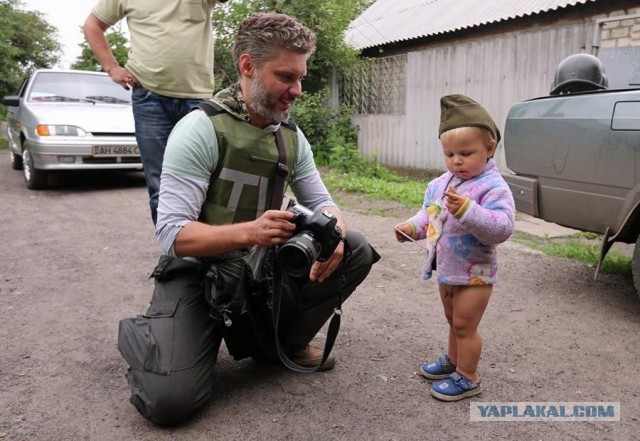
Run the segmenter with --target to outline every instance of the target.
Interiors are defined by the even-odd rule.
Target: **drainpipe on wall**
[[[594,27],[593,42],[591,51],[593,55],[597,56],[600,48],[601,39],[602,35],[602,29],[605,23],[613,21],[617,21],[631,19],[636,19],[640,18],[640,14],[632,14],[626,15],[618,16],[603,18],[596,19]]]

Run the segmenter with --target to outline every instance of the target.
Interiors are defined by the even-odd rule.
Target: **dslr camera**
[[[336,248],[342,238],[342,231],[337,225],[337,219],[327,211],[314,212],[291,199],[286,210],[296,215],[292,221],[297,226],[293,236],[276,250],[276,261],[282,270],[293,277],[307,276],[313,263],[317,260],[322,262],[327,260]]]

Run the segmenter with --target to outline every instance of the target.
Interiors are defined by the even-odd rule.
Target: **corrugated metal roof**
[[[599,0],[378,0],[351,23],[346,32],[346,42],[355,48],[360,49],[444,33],[525,16],[596,1]]]

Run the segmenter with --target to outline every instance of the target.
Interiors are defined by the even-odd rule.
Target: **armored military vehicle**
[[[518,210],[542,219],[579,230],[602,233],[603,239],[595,277],[604,258],[614,242],[635,243],[632,266],[635,289],[640,292],[640,88],[610,89],[603,65],[597,57],[587,54],[576,54],[568,57],[559,64],[549,95],[517,103],[510,109],[505,126],[504,143],[506,164],[515,174],[503,174],[513,192]]]

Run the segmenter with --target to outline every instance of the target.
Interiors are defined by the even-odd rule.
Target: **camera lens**
[[[277,254],[277,261],[281,268],[290,275],[295,277],[299,277],[308,275],[312,264],[316,260],[320,253],[320,246],[311,232],[306,229],[290,238],[287,242],[278,249]]]

